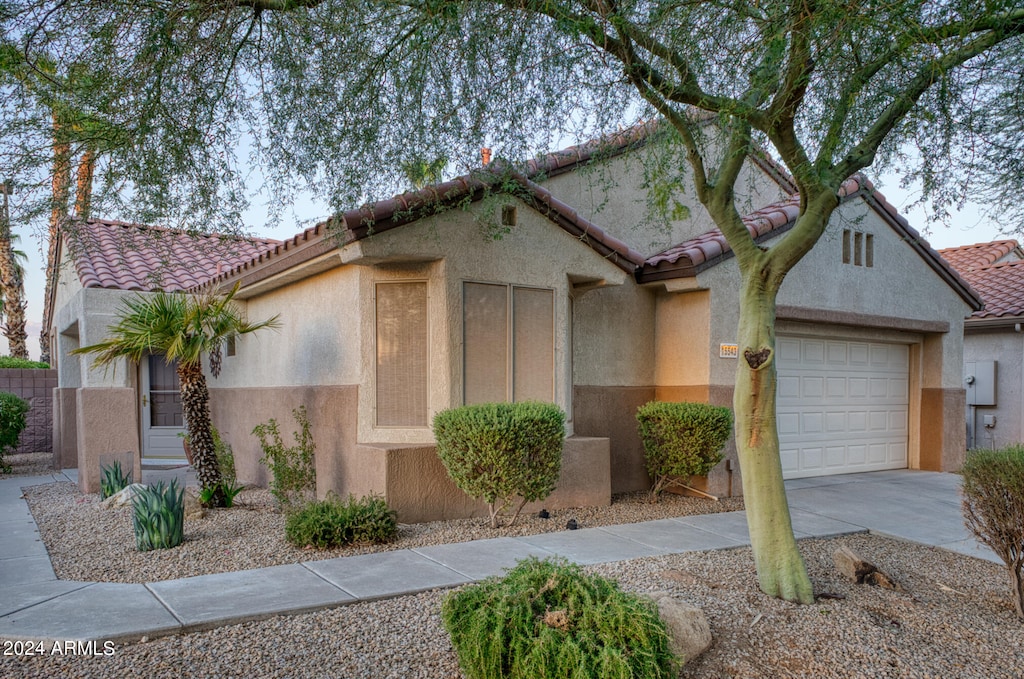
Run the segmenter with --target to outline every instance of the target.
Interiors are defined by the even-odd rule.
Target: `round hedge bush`
[[[532,558],[521,562],[502,579],[493,578],[448,595],[442,605],[442,620],[450,635],[462,669],[468,679],[659,679],[678,676],[678,663],[669,650],[669,635],[653,601],[641,596],[621,591],[615,582],[585,572],[577,565],[561,560],[539,560]]]

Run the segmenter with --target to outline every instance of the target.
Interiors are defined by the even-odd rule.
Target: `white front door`
[[[178,435],[185,431],[184,427],[176,360],[168,364],[163,355],[148,355],[140,365],[140,398],[142,430],[142,453],[144,458],[155,459],[185,459],[182,438]]]
[[[776,343],[778,378],[777,420],[784,477],[791,478],[904,468],[908,466],[909,348],[905,345],[865,341],[850,341],[826,338],[779,336]]]

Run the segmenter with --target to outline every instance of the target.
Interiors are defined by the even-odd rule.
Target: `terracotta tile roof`
[[[217,235],[191,235],[181,231],[109,220],[91,219],[86,221],[71,220],[65,224],[63,238],[73,258],[78,275],[83,287],[141,291],[182,291],[196,287],[220,272],[252,259],[279,242],[268,239],[248,239]]]
[[[994,319],[1024,317],[1024,254],[1016,240],[1008,239],[944,249],[939,252],[981,296],[985,307],[973,313],[971,319]]]
[[[243,286],[267,278],[285,267],[274,263],[288,257],[290,266],[308,260],[335,247],[367,238],[438,213],[468,200],[475,201],[503,190],[504,180],[509,180],[521,189],[511,191],[514,195],[533,207],[557,225],[627,272],[632,274],[644,260],[643,256],[580,215],[576,211],[526,176],[498,163],[493,163],[482,170],[416,191],[409,192],[344,212],[301,233],[214,277],[211,282],[222,285],[244,275]]]
[[[979,292],[984,303],[984,309],[974,312],[971,318],[982,319],[992,319],[1024,316],[1024,260],[1004,262],[986,267],[982,267],[963,272],[964,278]]]
[[[838,193],[842,202],[860,196],[885,219],[940,277],[948,283],[974,309],[981,308],[981,299],[961,277],[927,242],[863,175],[859,174],[843,182]],[[644,282],[695,276],[701,271],[732,256],[731,249],[720,230],[714,229],[648,258],[637,273],[637,281]],[[782,234],[793,226],[799,213],[799,195],[794,195],[788,199],[777,202],[746,215],[742,220],[756,242]]]
[[[946,248],[938,251],[940,255],[958,271],[962,274],[967,271],[996,264],[1013,253],[1012,259],[1024,259],[1024,252],[1021,252],[1018,241],[1011,239]]]

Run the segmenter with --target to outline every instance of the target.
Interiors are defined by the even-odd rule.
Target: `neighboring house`
[[[239,479],[265,482],[252,429],[273,416],[287,426],[292,408],[304,403],[312,416],[319,492],[383,494],[405,522],[459,516],[481,511],[449,482],[436,454],[429,421],[442,408],[485,401],[535,399],[557,402],[569,415],[563,474],[549,507],[607,503],[611,494],[650,487],[634,417],[636,408],[651,399],[703,401],[731,406],[736,359],[738,269],[729,247],[696,201],[666,221],[651,217],[643,160],[660,151],[648,128],[635,128],[605,143],[580,146],[533,161],[519,174],[490,166],[474,174],[353,210],[255,254],[208,271],[207,284],[223,289],[240,284],[237,296],[252,320],[280,314],[281,331],[245,336],[225,352],[221,377],[210,381],[213,421],[234,448]],[[958,469],[964,453],[962,363],[963,318],[981,305],[975,294],[864,179],[846,182],[841,204],[820,243],[788,276],[778,299],[779,426],[784,472],[788,478],[894,468]],[[104,336],[92,314],[91,290],[73,256],[61,273],[56,314],[63,421],[88,422],[90,431],[62,438],[63,457],[93,466],[109,440],[124,446],[152,437],[144,420],[142,376],[104,383],[67,349]],[[767,159],[751,157],[738,184],[749,230],[766,245],[793,225],[799,200],[784,173]],[[731,443],[725,461],[709,475],[711,493],[741,493],[740,472]],[[92,421],[92,404],[115,402],[120,417]],[[107,399],[86,391],[121,389]],[[680,202],[695,194],[685,186],[676,193]],[[106,223],[93,221],[89,233],[102,231]],[[109,299],[124,294],[114,281]]]
[[[1016,240],[1000,240],[940,250],[940,253],[981,296],[985,308],[974,312],[964,323],[964,373],[967,398],[967,429],[968,447],[999,447],[1024,441],[1024,313],[1024,252]]]

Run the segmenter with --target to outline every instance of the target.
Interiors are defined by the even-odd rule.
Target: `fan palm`
[[[279,327],[277,316],[260,322],[249,323],[232,299],[238,289],[237,285],[226,295],[155,292],[126,299],[118,311],[118,321],[108,328],[109,337],[101,342],[76,349],[75,354],[96,354],[95,365],[106,367],[122,356],[137,364],[149,353],[163,353],[168,362],[176,360],[183,414],[199,483],[210,497],[209,506],[225,506],[222,479],[214,450],[207,384],[202,370],[201,359],[204,353],[211,353],[214,378],[219,372],[219,356],[222,343],[237,336],[261,329]]]

